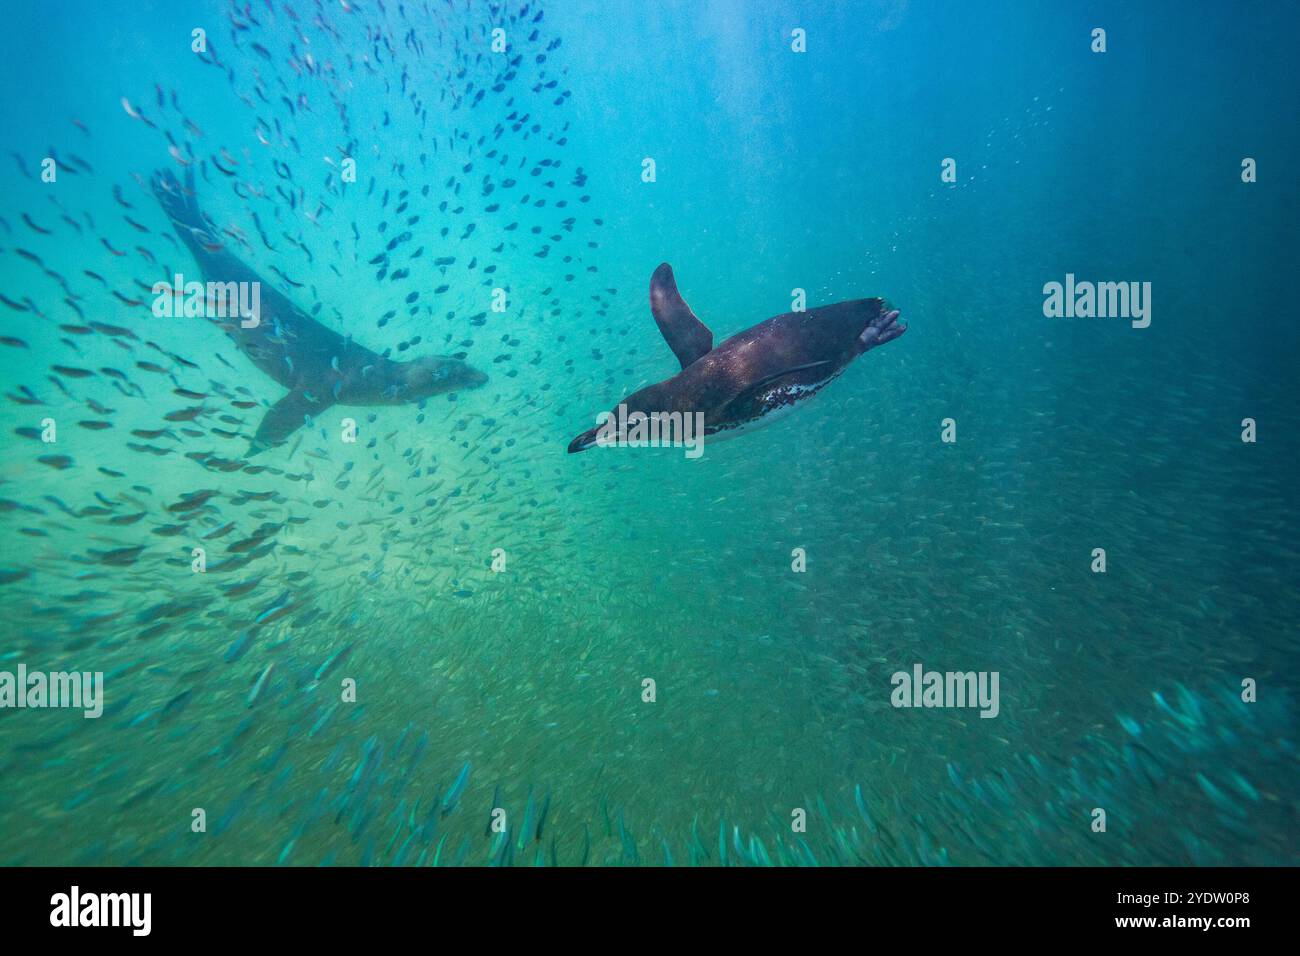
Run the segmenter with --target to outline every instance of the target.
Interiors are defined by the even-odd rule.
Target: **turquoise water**
[[[104,713],[0,707],[0,861],[9,864],[1276,864],[1296,861],[1297,358],[1293,279],[1297,248],[1295,10],[1286,4],[640,3],[297,3],[12,7],[4,44],[6,191],[0,202],[3,408],[0,670],[102,672]],[[648,277],[663,260],[717,341],[790,308],[882,295],[903,312],[908,335],[864,357],[788,418],[688,459],[680,449],[564,449],[625,395],[679,370],[649,314]],[[221,244],[324,325],[393,358],[453,354],[490,376],[486,385],[413,404],[334,410],[258,457],[243,457],[267,405],[285,393],[208,321],[153,316],[151,284],[199,271],[147,187],[155,169],[188,170]],[[1150,282],[1150,320],[1045,317],[1044,284],[1079,280]],[[893,707],[892,676],[914,668],[999,674],[999,709]],[[355,445],[338,440],[342,413],[359,424]]]

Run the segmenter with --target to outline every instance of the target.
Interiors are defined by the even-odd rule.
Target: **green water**
[[[221,4],[80,5],[57,22],[21,3],[4,40],[9,188],[0,204],[0,291],[4,291],[3,407],[0,670],[103,672],[104,712],[0,708],[0,863],[22,864],[1276,864],[1296,862],[1297,339],[1290,279],[1296,248],[1294,11],[1280,5],[885,3],[822,5],[569,3],[499,9],[483,4],[276,4],[247,13]],[[155,319],[140,284],[198,271],[145,186],[155,168],[174,169],[167,133],[197,168],[199,201],[235,253],[322,323],[394,358],[454,353],[491,376],[486,387],[405,406],[352,409],[361,438],[343,444],[332,413],[256,459],[242,458],[263,410],[284,392],[201,318]],[[798,288],[811,306],[881,295],[903,311],[909,334],[866,356],[789,418],[688,459],[680,449],[599,449],[567,456],[566,444],[627,394],[678,370],[648,311],[648,277],[662,260],[717,341],[791,307]],[[1079,279],[1151,282],[1151,323],[1043,316],[1044,283]],[[895,708],[891,676],[914,667],[999,674],[997,717],[969,708]],[[372,258],[406,228],[414,235],[390,256],[409,279],[377,278]],[[519,65],[492,58],[490,29],[503,24]],[[205,23],[218,63],[193,53],[189,30]],[[24,433],[49,416],[58,424],[54,446]],[[341,186],[337,161],[357,157],[357,183]],[[55,184],[39,180],[51,148],[61,170]],[[1258,159],[1258,182],[1241,181],[1242,157]],[[1090,30],[1101,25],[1109,49],[1091,53]],[[196,405],[207,410],[191,423],[165,417]],[[104,554],[143,546],[130,563]]]

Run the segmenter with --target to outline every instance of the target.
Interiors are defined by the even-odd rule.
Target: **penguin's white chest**
[[[783,385],[764,393],[758,406],[760,410],[756,416],[745,420],[721,425],[716,431],[706,431],[708,442],[723,441],[768,425],[785,418],[798,407],[807,402],[840,373],[836,373],[815,383]]]

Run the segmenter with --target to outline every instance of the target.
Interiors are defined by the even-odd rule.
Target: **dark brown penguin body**
[[[681,373],[635,392],[619,403],[629,415],[703,414],[704,434],[716,440],[768,422],[812,397],[861,354],[903,334],[907,327],[896,323],[900,313],[878,298],[854,300],[814,309],[774,316],[712,347],[712,332],[698,320],[678,292],[670,265],[661,264],[652,277],[650,295],[652,313],[665,338],[683,366]],[[577,436],[569,445],[569,452],[583,451],[597,444],[618,444],[597,437],[599,426]]]

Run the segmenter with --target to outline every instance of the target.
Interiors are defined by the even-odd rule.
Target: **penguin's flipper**
[[[668,345],[685,368],[713,349],[713,333],[695,315],[678,290],[671,266],[664,262],[655,271],[652,277],[650,289],[650,302],[652,314]]]

